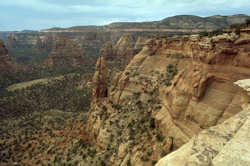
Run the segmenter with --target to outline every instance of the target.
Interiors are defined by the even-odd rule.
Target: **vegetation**
[[[62,64],[62,65],[50,67],[44,67],[33,65],[35,66],[30,66],[28,70],[22,70],[11,72],[4,72],[0,73],[0,92],[7,87],[13,84],[19,83],[22,82],[30,81],[38,79],[50,77],[54,77],[68,74],[73,73],[77,74],[88,73],[92,73],[93,71],[91,64],[87,65],[75,66],[67,66]]]
[[[248,19],[244,22],[246,23],[238,24],[234,24],[230,25],[231,32],[232,31],[233,31],[238,35],[240,34],[241,28],[243,28],[247,27],[250,23],[250,19]],[[199,33],[199,35],[203,37],[204,36],[208,36],[210,37],[220,35],[226,32],[227,31],[225,31],[222,29],[218,29],[210,32],[204,31]]]
[[[74,112],[80,111],[85,108],[88,109],[90,103],[91,97],[91,90],[87,88],[80,89],[76,87],[78,87],[80,82],[82,81],[80,75],[70,75],[62,77],[64,78],[59,80],[57,79],[52,81],[47,84],[35,84],[25,89],[15,90],[17,91],[12,92],[10,96],[5,96],[2,98],[0,98],[0,102],[1,106],[0,111],[0,117],[8,117],[19,116],[23,114],[27,114],[31,113],[35,110],[41,112],[52,109],[56,109]]]
[[[80,74],[71,74],[58,77],[61,79],[46,79],[45,84],[43,79],[39,81],[33,81],[27,86],[20,86],[23,88],[13,88],[17,90],[9,91],[4,88],[1,89],[0,98],[0,119],[1,117],[0,126],[1,135],[0,138],[0,165],[6,166],[16,162],[21,165],[74,165],[80,162],[79,159],[84,155],[88,156],[95,151],[89,144],[87,138],[84,133],[84,123],[86,123],[86,114],[89,109],[91,97],[91,89],[87,87],[80,87],[81,82],[83,81]]]

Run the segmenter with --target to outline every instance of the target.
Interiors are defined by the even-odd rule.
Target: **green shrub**
[[[162,150],[161,153],[161,157],[163,157],[167,155],[167,152],[164,150]]]
[[[210,34],[206,31],[202,31],[204,32],[200,32],[199,34],[201,37],[208,36]]]
[[[158,162],[156,160],[152,160],[152,165],[154,165]]]
[[[162,142],[164,140],[164,136],[159,132],[156,136],[157,141]]]
[[[250,25],[250,19],[247,19],[246,22],[247,25]]]

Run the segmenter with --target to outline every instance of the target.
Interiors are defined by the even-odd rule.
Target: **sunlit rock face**
[[[97,100],[99,99],[108,97],[107,73],[107,68],[106,66],[104,57],[101,56],[97,61],[95,69],[95,71],[92,82],[93,82],[93,88],[92,92],[93,100]]]
[[[50,52],[48,60],[44,63],[49,66],[66,65],[75,66],[83,64],[84,60],[84,54],[81,48],[76,42],[72,41],[65,37],[58,37],[54,44],[51,52]]]
[[[248,166],[250,163],[249,154],[250,156],[250,151],[248,147],[250,146],[250,127],[250,104],[246,102],[243,106],[243,110],[234,116],[230,118],[223,123],[209,128],[202,131],[191,139],[188,143],[184,145],[179,149],[163,158],[155,166],[178,166],[189,165],[202,166],[206,165],[219,166]],[[235,84],[247,91],[249,93],[250,82],[249,79],[235,81]]]
[[[223,123],[216,126],[202,131],[197,135],[192,138],[189,142],[176,151],[168,155],[160,160],[155,166],[181,166],[185,165],[206,166],[212,165],[215,166],[247,166],[250,164],[250,160],[249,158],[250,152],[248,147],[250,146],[250,139],[249,135],[250,131],[249,124],[250,126],[250,104],[239,113],[231,118],[227,120]]]
[[[135,118],[135,123],[141,120],[138,116],[132,113],[138,112],[143,118],[146,114],[148,119],[154,119],[155,125],[155,129],[148,129],[161,134],[164,142],[164,148],[158,147],[154,138],[158,138],[153,133],[151,143],[149,146],[146,137],[136,137],[140,143],[132,146],[132,151],[126,156],[121,155],[119,160],[116,155],[107,160],[112,160],[117,165],[130,161],[132,165],[143,165],[161,158],[161,151],[168,153],[179,148],[191,140],[195,139],[197,134],[201,133],[201,140],[198,136],[197,141],[208,140],[207,134],[202,134],[203,131],[216,140],[210,142],[221,141],[220,145],[217,150],[211,152],[212,160],[220,150],[223,144],[234,138],[236,133],[239,129],[238,122],[245,126],[245,120],[240,118],[230,126],[234,126],[234,129],[222,129],[218,132],[225,135],[230,132],[234,133],[228,138],[217,138],[215,133],[209,129],[213,126],[226,126],[228,118],[242,116],[240,112],[250,100],[248,93],[241,88],[234,85],[234,81],[250,78],[249,61],[248,51],[250,47],[248,40],[249,37],[247,32],[241,32],[240,36],[233,33],[227,33],[215,36],[207,37],[196,35],[158,39],[148,39],[141,51],[135,55],[123,71],[114,73],[112,78],[106,78],[111,81],[108,85],[108,95],[102,100],[93,104],[91,113],[88,120],[88,130],[98,146],[105,149],[107,145],[112,145],[113,148],[118,147],[124,149],[125,145],[119,144],[119,140],[134,141],[134,139],[126,136],[127,125],[121,119],[125,118],[129,124],[131,117]],[[147,156],[147,161],[143,161],[145,155],[136,148],[147,144],[148,149],[154,149],[151,156]],[[119,118],[119,124],[122,129],[121,137],[115,132],[120,132],[112,125]],[[210,143],[203,147],[197,145],[198,150],[203,148],[210,147]],[[201,157],[201,163],[207,162],[207,158]],[[210,151],[204,150],[204,152],[210,156]],[[111,139],[112,135],[116,135],[115,139]],[[248,116],[245,110],[244,116]],[[139,127],[134,129],[140,131]]]

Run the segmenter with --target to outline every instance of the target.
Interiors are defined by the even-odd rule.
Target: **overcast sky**
[[[36,30],[45,29],[53,27],[68,27],[80,25],[102,25],[119,21],[147,21],[160,20],[166,17],[183,14],[204,16],[219,15],[245,14],[250,15],[250,0],[0,0],[0,31],[29,29]]]

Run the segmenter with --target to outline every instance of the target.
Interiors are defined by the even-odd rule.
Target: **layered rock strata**
[[[243,107],[243,111],[225,121],[224,123],[218,125],[202,131],[197,135],[192,138],[189,142],[176,151],[168,155],[160,160],[155,166],[181,166],[185,165],[204,166],[246,166],[250,165],[250,152],[249,148],[250,144],[250,104],[246,103]],[[241,80],[234,83],[238,85],[244,89],[249,92],[249,88],[250,84],[249,80]]]
[[[249,61],[250,36],[247,30],[239,35],[232,33],[227,33],[220,35],[209,37],[202,37],[198,35],[148,40],[142,51],[135,56],[127,66],[123,72],[117,72],[110,82],[107,95],[100,101],[92,104],[92,110],[89,115],[87,129],[97,146],[104,150],[109,144],[115,152],[119,146],[125,146],[124,149],[130,149],[130,153],[118,157],[116,152],[107,160],[112,161],[113,165],[120,165],[129,161],[133,165],[150,165],[154,161],[160,159],[162,154],[166,154],[188,142],[194,136],[204,129],[221,124],[226,120],[240,112],[242,110],[241,106],[250,101],[250,98],[245,91],[234,85],[235,81],[250,78]],[[142,120],[144,131],[140,131],[140,125],[132,127],[133,131],[137,131],[134,137],[127,137],[126,130],[131,131],[127,122],[135,125]],[[146,144],[151,151],[144,161],[146,151],[140,151]],[[120,141],[124,142],[131,141],[133,145],[121,145]],[[117,121],[118,129],[112,125]],[[166,147],[162,149],[157,149],[158,145]],[[152,139],[147,139],[147,132],[149,137]],[[127,121],[122,122],[124,117]],[[118,132],[122,129],[122,133]]]

